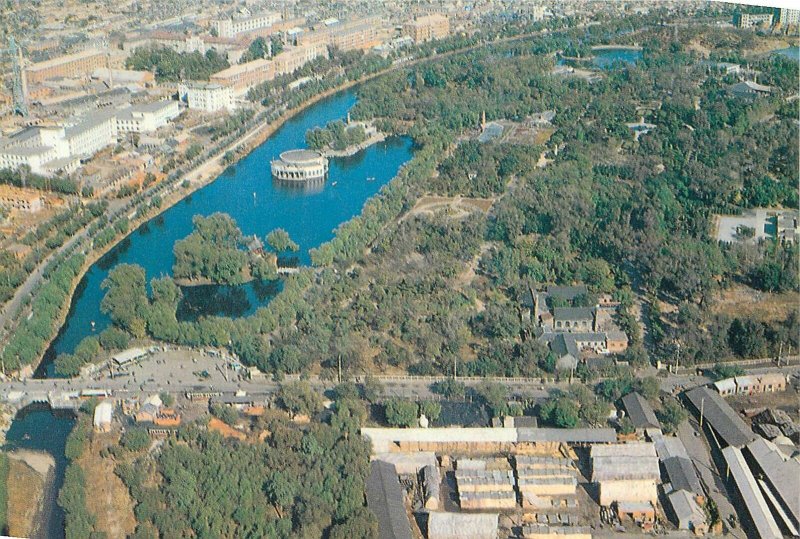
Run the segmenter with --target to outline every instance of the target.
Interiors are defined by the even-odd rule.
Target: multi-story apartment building
[[[320,56],[327,57],[327,46],[320,44],[308,45],[289,48],[280,53],[273,58],[275,66],[275,75],[282,75],[292,73],[307,63]]]
[[[105,52],[95,49],[90,49],[73,54],[62,56],[30,65],[26,69],[26,79],[29,84],[34,84],[53,79],[62,78],[75,78],[88,76],[98,68],[107,66],[107,56]]]
[[[758,14],[738,12],[734,14],[733,24],[740,28],[749,28],[760,25],[771,26],[773,21],[773,13],[762,13]]]
[[[78,168],[81,160],[90,157],[103,148],[116,142],[119,134],[127,132],[150,132],[164,126],[167,122],[181,114],[177,101],[159,101],[152,103],[131,106],[118,110],[97,110],[87,115],[77,118],[70,125],[50,127],[35,126],[26,128],[10,137],[0,140],[0,168],[16,169],[23,165],[27,165],[34,174],[50,175],[61,171],[70,173]]]
[[[235,106],[233,91],[233,87],[215,83],[190,82],[179,85],[179,95],[182,101],[186,102],[189,109],[196,109],[208,112],[215,112],[221,110],[233,110]]]
[[[794,25],[800,24],[800,9],[778,8],[775,15],[776,20],[783,26]]]
[[[379,32],[381,27],[378,19],[362,19],[343,23],[337,21],[330,24],[324,24],[320,27],[308,32],[292,33],[293,44],[299,46],[332,46],[344,51],[355,50],[368,50],[380,44]]]
[[[275,64],[272,60],[258,59],[243,64],[235,65],[214,74],[210,77],[210,81],[219,85],[231,88],[234,96],[244,95],[249,88],[275,78]]]
[[[441,39],[448,36],[450,31],[449,19],[442,15],[434,14],[420,17],[403,25],[403,33],[411,37],[415,43],[420,43],[437,39]]]
[[[166,100],[143,104],[135,105],[117,112],[115,115],[116,121],[116,128],[118,132],[133,132],[137,133],[150,132],[154,131],[166,125],[171,120],[177,117],[180,113],[178,101]]]
[[[242,33],[248,33],[268,28],[281,20],[280,14],[273,12],[260,13],[262,14],[252,15],[248,13],[222,19],[217,19],[213,21],[214,28],[218,36],[224,38],[230,38]]]

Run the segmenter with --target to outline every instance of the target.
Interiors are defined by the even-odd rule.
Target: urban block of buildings
[[[446,38],[450,33],[450,24],[449,20],[446,16],[439,14],[432,14],[419,17],[404,24],[403,27],[403,34],[409,36],[417,44],[433,40]]]
[[[549,286],[543,291],[530,291],[522,297],[523,318],[534,321],[536,338],[548,345],[557,358],[557,368],[567,370],[576,368],[579,362],[589,360],[589,356],[593,356],[592,361],[597,361],[597,356],[623,353],[628,347],[628,336],[614,323],[613,316],[618,306],[607,298],[593,307],[569,306],[551,308],[549,304],[572,305],[581,298],[588,298],[589,290],[584,284],[576,286]]]
[[[240,34],[254,32],[269,28],[281,20],[280,14],[275,12],[269,12],[254,14],[245,9],[239,13],[229,17],[217,19],[213,21],[213,27],[220,38],[231,38]]]
[[[755,375],[739,376],[720,380],[714,383],[714,386],[721,396],[738,395],[750,395],[764,393],[780,392],[785,390],[787,383],[786,376],[781,373],[764,373],[766,374]]]
[[[82,162],[104,148],[117,142],[118,136],[125,133],[145,133],[152,132],[164,126],[180,114],[180,109],[177,101],[167,100],[129,106],[121,109],[109,110],[97,110],[83,116],[71,119],[65,126],[33,126],[25,128],[9,137],[0,139],[0,168],[17,169],[25,164],[34,173],[48,176],[61,172],[70,173],[76,170]]]

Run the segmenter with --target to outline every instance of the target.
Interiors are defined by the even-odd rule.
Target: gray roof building
[[[763,439],[759,438],[746,446],[747,452],[751,457],[753,461],[766,479],[770,488],[780,501],[784,511],[791,520],[794,528],[800,528],[800,462],[795,459],[785,457],[775,445]]]
[[[639,429],[652,428],[661,428],[660,424],[649,402],[641,395],[637,392],[632,392],[622,397],[622,403],[627,413],[635,428]]]
[[[498,525],[499,515],[495,513],[453,513],[431,512],[428,516],[428,539],[496,539],[498,534]]]
[[[370,475],[366,483],[367,504],[370,511],[375,515],[379,525],[379,534],[381,538],[392,539],[412,539],[410,524],[406,515],[403,499],[403,492],[396,474],[394,465],[381,461],[373,461],[370,465]]]
[[[668,495],[668,499],[675,517],[678,528],[688,530],[701,530],[705,527],[706,521],[705,513],[695,500],[694,496],[690,493],[683,490],[674,491]]]
[[[738,447],[744,446],[755,439],[755,434],[724,399],[722,396],[706,387],[698,387],[687,392],[686,396],[698,412],[702,414],[704,418],[719,437],[722,444]]]
[[[588,287],[585,285],[578,285],[574,286],[547,286],[547,294],[552,297],[558,297],[568,301],[572,301],[579,296],[588,294]]]
[[[750,517],[756,537],[763,539],[775,539],[783,536],[770,511],[766,501],[751,471],[748,467],[740,449],[732,445],[721,450],[744,507]]]
[[[703,492],[699,478],[692,462],[688,458],[678,457],[672,457],[663,461],[663,465],[670,483],[671,483],[673,490],[685,490],[694,494],[702,494]]]

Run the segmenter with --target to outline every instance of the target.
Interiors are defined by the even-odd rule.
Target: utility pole
[[[700,417],[700,427],[702,430],[703,425],[704,409],[704,403],[705,397],[701,398]]]

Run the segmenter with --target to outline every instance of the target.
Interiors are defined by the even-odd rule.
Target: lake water
[[[98,333],[110,325],[109,318],[99,311],[104,291],[99,287],[112,268],[121,263],[138,264],[145,269],[148,281],[154,277],[171,275],[174,243],[192,233],[192,216],[226,212],[234,218],[245,235],[257,234],[261,238],[275,228],[284,228],[300,246],[295,262],[306,265],[310,262],[308,250],[330,240],[336,227],[359,213],[364,203],[397,174],[399,168],[413,156],[409,138],[390,138],[350,157],[331,159],[328,180],[323,184],[301,189],[272,181],[269,162],[285,150],[305,147],[305,130],[345,117],[357,99],[354,91],[346,91],[321,101],[287,122],[252,153],[222,174],[216,181],[201,189],[140,227],[92,266],[80,283],[64,326],[46,355],[36,375],[53,376],[52,361],[58,353],[70,353],[84,336]],[[281,290],[281,281],[270,283],[250,283],[239,287],[209,286],[184,288],[184,301],[179,306],[180,319],[191,320],[203,315],[246,316],[265,304]]]
[[[49,496],[45,499],[42,532],[42,537],[51,538],[59,538],[64,537],[64,515],[62,510],[55,502],[57,494],[63,483],[64,473],[67,463],[64,453],[66,439],[74,424],[74,416],[70,413],[54,413],[45,405],[28,407],[20,411],[14,419],[6,436],[5,450],[22,449],[41,451],[46,452],[53,456],[55,463],[54,477]]]
[[[606,49],[593,52],[594,56],[592,62],[594,66],[603,69],[611,69],[616,62],[620,62],[631,65],[636,64],[642,57],[642,51],[637,50],[619,49]]]
[[[800,61],[800,47],[787,47],[787,48],[775,50],[772,54],[779,54],[787,57],[796,61]]]

